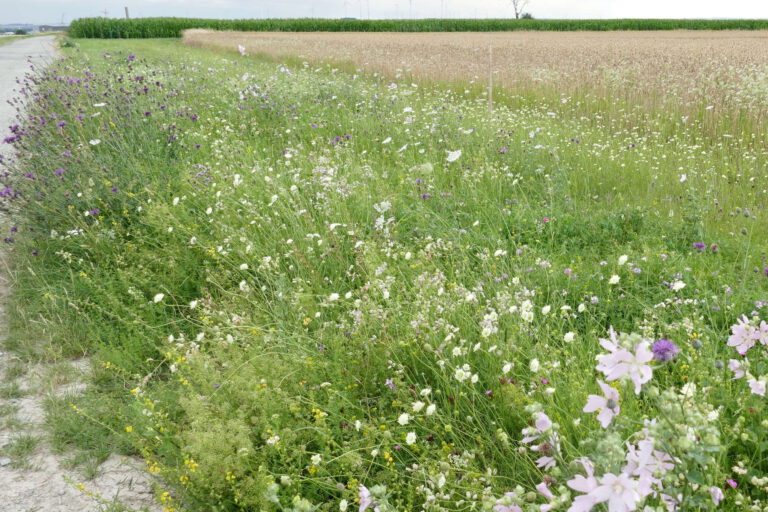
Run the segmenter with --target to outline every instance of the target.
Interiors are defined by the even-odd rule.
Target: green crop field
[[[71,23],[69,31],[73,38],[137,38],[180,37],[183,30],[194,28],[243,31],[332,32],[476,32],[525,30],[548,31],[601,31],[634,30],[768,30],[768,20],[686,20],[652,19],[570,20],[494,19],[434,19],[400,20],[302,19],[253,19],[231,20],[182,18],[142,18],[129,20],[97,18],[80,18]]]
[[[423,511],[527,512],[765,510],[768,505],[768,452],[765,390],[768,373],[768,228],[766,212],[768,158],[759,113],[741,123],[732,110],[703,107],[699,116],[659,116],[643,123],[643,111],[606,97],[612,115],[604,119],[598,100],[574,108],[571,97],[499,94],[492,112],[482,89],[385,77],[292,59],[288,61],[187,47],[175,40],[78,40],[55,65],[29,80],[37,92],[8,142],[21,157],[5,163],[3,202],[12,222],[6,237],[15,288],[8,307],[13,329],[5,345],[26,362],[90,357],[92,371],[83,394],[51,397],[46,407],[51,443],[88,468],[115,451],[143,458],[164,511],[408,512]],[[74,36],[175,36],[186,21],[80,22],[72,26]]]

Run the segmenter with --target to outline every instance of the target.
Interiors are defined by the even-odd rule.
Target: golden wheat
[[[768,31],[550,32],[441,33],[311,33],[220,32],[205,30],[190,30],[184,33],[184,42],[194,46],[234,49],[241,44],[249,53],[266,55],[276,58],[295,57],[315,63],[351,64],[357,69],[380,73],[387,77],[458,83],[467,86],[485,87],[491,70],[494,83],[511,94],[585,103],[584,112],[594,112],[596,103],[600,112],[625,112],[636,107],[644,113],[682,116],[695,115],[705,109],[729,109],[735,125],[740,126],[746,117],[761,124],[768,105]],[[493,48],[493,63],[489,64],[489,48]]]

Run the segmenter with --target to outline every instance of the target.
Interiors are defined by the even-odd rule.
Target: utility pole
[[[108,17],[108,11],[105,9],[106,10],[102,11],[103,15],[104,18]]]
[[[129,11],[127,5],[125,8],[124,6],[125,12],[125,19],[128,20],[130,19],[129,15]]]

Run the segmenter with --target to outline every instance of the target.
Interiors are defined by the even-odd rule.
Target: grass
[[[712,142],[646,125],[600,123],[598,111],[588,120],[529,91],[529,102],[498,104],[491,117],[481,92],[350,73],[295,61],[288,64],[186,47],[172,40],[82,41],[55,70],[34,78],[39,95],[29,114],[54,120],[45,124],[28,121],[13,143],[25,156],[7,180],[16,295],[9,306],[15,347],[31,361],[90,355],[94,369],[84,396],[50,400],[46,405],[55,448],[80,447],[79,461],[94,461],[114,451],[140,454],[168,490],[162,504],[175,510],[340,510],[361,508],[370,495],[381,510],[536,510],[548,503],[565,510],[579,493],[566,483],[584,470],[574,460],[589,456],[601,480],[619,472],[681,502],[681,510],[713,509],[735,511],[768,504],[761,482],[768,468],[763,438],[765,399],[755,393],[768,369],[762,333],[743,359],[727,341],[742,314],[758,329],[767,304],[764,155],[742,136]],[[680,352],[669,361],[653,360],[650,381],[615,380],[621,410],[604,429],[584,404],[603,393],[609,356],[596,369],[595,356],[622,352],[607,341],[612,326],[619,345],[637,356],[662,337],[671,340]],[[632,465],[637,452],[655,456],[661,466],[654,472]],[[749,377],[734,380],[729,360],[748,365]],[[660,508],[660,499],[645,492],[643,504]]]
[[[16,435],[10,439],[9,443],[4,446],[0,451],[3,455],[12,459],[12,463],[14,467],[25,468],[31,468],[29,460],[37,448],[40,442],[40,438],[31,434],[23,433]]]
[[[76,38],[144,38],[163,37],[178,38],[185,29],[205,29],[246,31],[323,32],[461,32],[532,31],[591,31],[648,30],[761,30],[768,28],[768,21],[740,19],[732,20],[658,19],[559,20],[509,19],[429,19],[407,20],[349,20],[327,19],[254,19],[232,20],[184,18],[141,18],[128,20],[99,18],[78,18],[70,24],[69,33]]]
[[[761,137],[752,135],[765,133],[766,64],[762,56],[768,49],[762,34],[739,31],[688,31],[609,33],[562,32],[428,33],[332,33],[228,32],[205,30],[187,30],[182,39],[188,45],[232,52],[241,47],[249,54],[266,55],[278,62],[307,61],[329,65],[346,71],[415,82],[424,87],[450,89],[463,99],[487,99],[490,72],[493,76],[495,102],[513,108],[523,108],[532,103],[546,105],[552,111],[569,119],[590,118],[598,111],[600,118],[588,123],[613,133],[624,130],[674,135],[674,139],[690,146],[719,143],[728,136],[747,144],[758,143],[752,151],[762,153]]]
[[[31,36],[23,36],[19,35],[21,36],[4,36],[0,37],[0,47],[25,38],[30,37]]]

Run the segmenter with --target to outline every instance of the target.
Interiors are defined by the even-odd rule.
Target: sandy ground
[[[73,373],[79,377],[69,384],[52,388],[42,385],[47,371],[45,366],[28,367],[22,376],[5,375],[17,362],[14,355],[2,349],[7,332],[4,307],[13,287],[7,272],[6,255],[0,252],[0,383],[6,386],[15,381],[23,392],[20,398],[0,399],[0,510],[8,512],[91,512],[110,510],[110,505],[118,503],[126,508],[119,510],[161,510],[154,504],[154,492],[151,480],[139,460],[113,455],[100,465],[94,479],[87,480],[75,470],[65,467],[66,455],[55,454],[45,440],[43,401],[49,392],[60,396],[80,392],[84,386],[80,381],[90,368],[87,360],[72,361]],[[43,66],[57,58],[53,36],[24,39],[0,48],[0,140],[8,135],[8,127],[16,122],[16,113],[7,101],[14,97],[18,79],[30,69],[30,65]],[[4,455],[4,449],[20,436],[32,436],[41,440],[31,456],[22,461]],[[0,144],[0,155],[10,156],[7,145]]]

